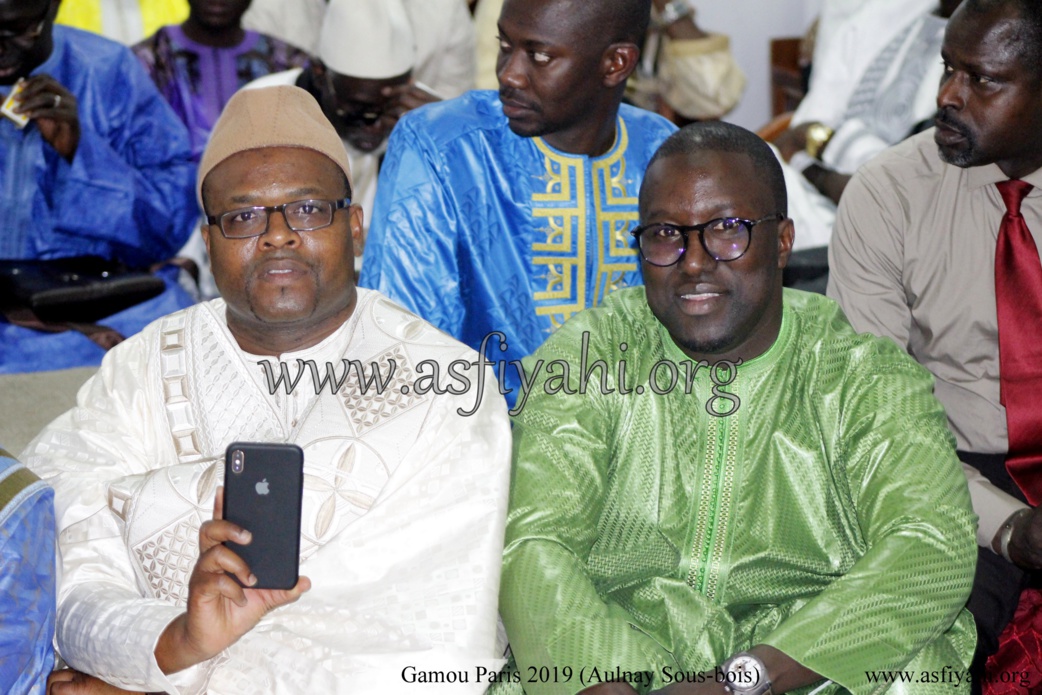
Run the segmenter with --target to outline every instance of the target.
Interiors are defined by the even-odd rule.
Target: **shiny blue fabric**
[[[55,524],[53,506],[53,490],[41,481],[37,481],[19,492],[0,512],[0,692],[10,695],[44,695],[47,675],[52,670],[54,658],[52,644],[55,620]],[[16,461],[0,454],[0,483],[21,467]]]
[[[506,350],[494,339],[486,352],[493,361],[513,361],[530,354],[571,315],[598,303],[617,287],[641,284],[638,259],[629,232],[637,223],[637,194],[648,161],[675,126],[658,115],[625,105],[620,108],[615,144],[607,154],[594,158],[556,152],[540,138],[523,138],[510,131],[497,92],[479,91],[410,112],[395,126],[380,174],[360,284],[380,291],[473,348],[480,349],[485,336],[496,330],[505,334]],[[505,364],[501,377],[516,399],[520,379],[514,366]]]
[[[128,49],[96,35],[55,25],[53,53],[33,74],[47,73],[77,96],[81,130],[80,143],[71,165],[43,140],[34,123],[19,131],[9,119],[0,119],[0,174],[3,190],[0,200],[0,258],[56,258],[91,254],[116,259],[137,268],[173,257],[188,238],[198,214],[194,193],[195,166],[191,161],[186,130]],[[0,373],[99,363],[100,351],[82,335],[40,334],[0,322]],[[123,313],[133,314],[107,324],[128,335],[163,314],[192,303],[184,291],[175,291]],[[29,350],[31,354],[11,354],[16,350]]]

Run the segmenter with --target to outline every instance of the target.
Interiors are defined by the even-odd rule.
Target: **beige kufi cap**
[[[341,139],[313,96],[301,88],[289,84],[237,91],[228,102],[214,127],[200,163],[197,179],[197,196],[202,206],[202,183],[214,167],[233,155],[243,151],[271,147],[298,147],[314,150],[328,157],[342,169],[349,182],[351,178],[348,156]]]
[[[413,29],[401,0],[330,0],[322,25],[318,46],[318,56],[329,69],[340,74],[363,79],[385,79],[402,75],[414,68],[415,52]]]

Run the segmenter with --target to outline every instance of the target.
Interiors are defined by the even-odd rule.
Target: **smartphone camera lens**
[[[244,468],[244,452],[240,450],[235,450],[232,454],[231,469],[233,474],[241,474]]]

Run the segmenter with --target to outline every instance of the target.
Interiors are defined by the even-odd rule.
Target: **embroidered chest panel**
[[[543,190],[534,192],[532,198],[532,212],[537,233],[531,248],[533,269],[533,295],[537,315],[548,317],[554,330],[580,310],[599,304],[608,293],[627,284],[627,275],[638,269],[638,253],[631,247],[629,231],[637,221],[637,177],[628,173],[625,155],[629,142],[625,124],[620,118],[616,145],[609,154],[597,160],[564,155],[553,150],[537,137],[534,141],[544,158]]]

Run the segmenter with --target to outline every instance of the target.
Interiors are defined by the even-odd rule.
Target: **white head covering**
[[[339,74],[366,79],[385,79],[402,75],[414,67],[415,47],[412,27],[401,0],[330,0],[322,25],[318,47],[318,56],[329,69]]]

